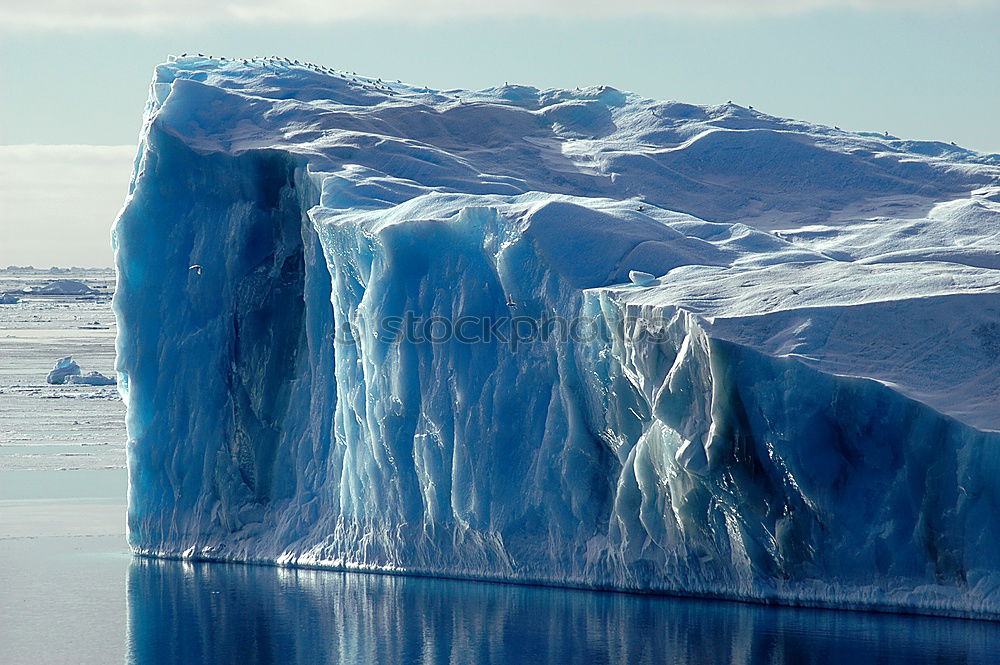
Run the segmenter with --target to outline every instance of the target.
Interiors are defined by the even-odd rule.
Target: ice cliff
[[[180,57],[156,67],[128,199],[115,225],[119,387],[128,404],[129,539],[138,553],[702,595],[781,602],[1000,617],[1000,158],[941,143],[845,131],[779,118],[735,105],[705,106],[653,101],[604,86],[558,91],[511,85],[478,91],[436,91],[274,58],[250,60]]]

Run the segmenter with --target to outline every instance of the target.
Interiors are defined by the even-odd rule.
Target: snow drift
[[[508,86],[480,91],[434,91],[277,59],[247,61],[183,56],[156,68],[128,200],[115,225],[119,387],[129,408],[129,542],[138,553],[701,595],[782,602],[985,616],[1000,615],[1000,371],[1000,158],[946,144],[848,132],[770,116],[731,104],[711,107],[652,101],[603,86],[570,91]]]

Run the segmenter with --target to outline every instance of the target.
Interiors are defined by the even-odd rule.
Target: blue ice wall
[[[908,149],[737,108],[660,104],[605,88],[570,92],[515,88],[443,94],[272,61],[249,63],[178,59],[157,68],[130,195],[115,225],[119,385],[128,405],[129,539],[134,551],[151,555],[299,565],[993,617],[1000,608],[998,493],[997,351],[1000,280],[987,260],[1000,226],[1000,175],[988,156]],[[400,334],[407,319],[438,322],[438,339]]]

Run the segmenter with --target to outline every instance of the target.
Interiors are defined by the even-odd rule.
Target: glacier
[[[138,554],[692,595],[766,602],[999,618],[1000,606],[1000,158],[945,143],[852,132],[773,116],[731,103],[711,107],[650,100],[603,85],[562,91],[509,84],[480,91],[434,90],[280,58],[232,59],[182,55],[155,67],[129,193],[112,231],[117,266],[118,386],[128,407],[128,542]],[[399,329],[406,320],[422,322],[423,336]]]

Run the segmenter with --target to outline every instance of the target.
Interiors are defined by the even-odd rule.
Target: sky
[[[950,141],[984,152],[1000,152],[1000,88],[996,80],[1000,55],[1000,0],[489,0],[252,0],[241,2],[130,0],[0,0],[0,264],[110,266],[109,229],[127,189],[142,112],[153,66],[170,54],[201,52],[227,56],[280,55],[436,88],[483,88],[509,81],[545,88],[605,84],[657,98],[713,105],[730,100],[768,113],[862,131],[887,131],[901,137]]]

